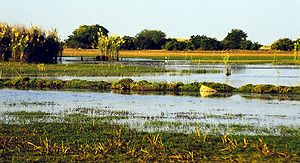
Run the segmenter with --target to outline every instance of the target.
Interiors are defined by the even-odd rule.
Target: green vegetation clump
[[[243,86],[239,88],[238,87],[238,92],[256,93],[260,93],[275,94],[299,94],[300,92],[300,87],[292,87],[284,86],[266,85],[257,85],[250,84]]]
[[[300,95],[300,87],[281,86],[269,85],[254,85],[250,84],[243,86],[239,88],[235,88],[229,85],[223,83],[207,82],[197,82],[186,84],[179,82],[172,83],[158,82],[149,82],[144,80],[135,82],[130,78],[125,78],[120,80],[116,82],[111,83],[104,81],[92,81],[82,80],[76,79],[67,81],[59,80],[52,80],[45,78],[36,78],[20,77],[10,79],[0,79],[0,87],[30,88],[41,89],[81,89],[102,90],[111,91],[109,90],[122,91],[129,91],[142,92],[146,91],[167,92],[172,92],[176,94],[186,94],[189,92],[188,94],[198,93],[201,86],[203,85],[213,89],[220,93],[232,93],[236,92],[243,93],[250,93],[273,94],[291,94]]]
[[[203,82],[200,84],[208,87],[209,87],[218,91],[219,92],[231,92],[235,91],[235,88],[226,84],[221,83],[209,82]]]
[[[8,60],[17,61],[40,63],[56,63],[58,55],[62,53],[62,45],[59,38],[58,33],[56,29],[49,31],[45,31],[35,26],[30,27],[32,28],[27,28],[24,26],[10,25],[0,22],[0,61],[4,60],[5,61],[10,61]]]
[[[130,85],[134,82],[131,78],[126,78],[122,79],[112,84],[112,89],[114,89],[126,91],[131,89]]]

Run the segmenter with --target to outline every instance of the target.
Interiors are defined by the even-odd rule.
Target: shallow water
[[[112,82],[124,78],[131,78],[136,81],[145,80],[149,81],[162,82],[181,82],[186,83],[207,81],[208,82],[219,82],[228,84],[233,86],[238,87],[248,84],[268,84],[290,86],[300,86],[300,66],[288,66],[272,65],[267,64],[263,65],[232,65],[232,75],[227,77],[225,73],[215,73],[197,74],[163,73],[157,73],[149,75],[139,76],[131,77],[133,76],[111,77],[113,76],[103,77],[84,77],[68,76],[52,77],[56,79],[69,80],[73,79],[92,80],[102,80]],[[166,69],[184,70],[188,69],[192,70],[199,69],[209,69],[224,70],[225,66],[220,64],[212,65],[189,65],[183,64],[179,65],[177,64],[175,65],[165,65]]]
[[[270,100],[253,98],[252,100],[251,95],[246,95],[247,99],[239,95],[234,95],[230,97],[216,97],[212,98],[184,96],[158,95],[126,95],[111,93],[83,92],[59,91],[44,91],[0,89],[0,112],[13,111],[40,111],[54,113],[63,113],[72,109],[83,108],[104,109],[118,111],[128,111],[135,114],[136,117],[150,117],[154,119],[163,115],[163,119],[169,121],[189,121],[205,123],[220,124],[252,124],[250,125],[265,127],[282,125],[285,126],[300,126],[300,100],[282,100],[274,99]]]

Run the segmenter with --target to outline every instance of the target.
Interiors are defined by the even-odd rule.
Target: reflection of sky
[[[66,110],[64,109],[81,108],[94,108],[114,110],[126,110],[141,115],[160,116],[162,112],[171,120],[174,119],[176,113],[187,112],[201,116],[206,115],[221,115],[223,116],[227,114],[232,115],[243,115],[243,117],[239,119],[227,119],[205,118],[195,120],[200,122],[223,123],[235,123],[248,124],[250,123],[259,126],[288,125],[300,126],[300,100],[269,100],[246,98],[236,95],[224,98],[220,97],[209,98],[201,97],[178,96],[162,95],[125,95],[110,93],[81,92],[55,91],[7,90],[0,90],[0,112],[7,111],[43,111],[56,113]],[[44,106],[32,105],[25,106],[19,104],[22,102],[51,102],[55,105]],[[9,106],[9,104],[17,104],[14,106]],[[246,97],[251,97],[250,95]]]
[[[129,77],[136,81],[145,80],[149,81],[164,82],[182,82],[186,83],[207,81],[208,82],[217,82],[226,83],[236,87],[239,87],[246,84],[271,84],[275,85],[296,86],[300,86],[300,66],[276,65],[270,65],[267,64],[263,65],[232,65],[232,75],[228,77],[224,73],[192,74],[182,74],[166,73],[134,77]],[[191,70],[200,69],[210,69],[225,70],[225,66],[221,64],[211,65],[187,65],[185,62],[184,64],[168,65],[164,66],[168,69],[179,70],[189,69]],[[69,80],[73,79],[96,80],[115,81],[125,77],[74,77],[66,76],[64,77],[54,77],[58,79]]]

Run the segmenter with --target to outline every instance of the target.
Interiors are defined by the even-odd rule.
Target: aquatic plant
[[[20,121],[27,119],[26,123],[17,123],[12,121],[1,124],[0,135],[1,162],[14,161],[22,162],[25,161],[40,161],[47,162],[51,161],[64,162],[86,161],[125,162],[170,162],[168,161],[181,162],[213,161],[217,162],[238,161],[243,162],[247,161],[270,162],[296,162],[300,159],[298,145],[300,140],[298,135],[275,136],[269,135],[252,135],[206,134],[198,127],[191,133],[153,132],[144,132],[133,129],[125,125],[120,125],[105,121],[100,118],[79,114],[60,115],[41,112],[9,112],[4,115]],[[57,121],[48,121],[53,118]],[[157,125],[161,124],[158,121]]]
[[[116,35],[113,35],[109,36],[105,35],[100,32],[98,34],[98,49],[102,57],[102,60],[114,60],[118,61],[119,59],[119,50],[121,46],[124,42],[124,40],[120,37]]]

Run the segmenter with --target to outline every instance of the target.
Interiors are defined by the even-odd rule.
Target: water
[[[221,73],[194,74],[162,73],[157,73],[139,76],[122,76],[114,77],[116,76],[100,77],[92,77],[88,76],[84,77],[68,76],[53,77],[54,79],[69,80],[74,79],[91,80],[93,81],[98,80],[102,80],[112,82],[119,80],[123,78],[131,78],[136,81],[144,80],[158,82],[182,82],[184,83],[201,82],[205,81],[210,82],[216,82],[225,83],[233,86],[238,87],[248,84],[268,84],[290,86],[300,86],[300,66],[296,66],[286,65],[285,66],[279,65],[263,64],[265,65],[232,65],[232,75],[228,77],[225,74],[225,72]],[[214,69],[223,71],[225,70],[225,66],[221,64],[209,65],[204,64],[196,65],[184,64],[180,64],[164,65],[165,68],[173,70],[181,70],[210,69]]]
[[[192,121],[216,124],[250,124],[256,126],[266,127],[282,125],[285,126],[300,126],[300,100],[280,100],[275,98],[271,100],[254,98],[250,95],[243,96],[239,95],[234,95],[230,97],[216,97],[212,98],[183,96],[159,95],[127,95],[111,93],[83,92],[59,91],[47,91],[21,90],[1,89],[0,92],[0,112],[13,111],[40,111],[54,113],[59,113],[78,108],[83,108],[105,109],[117,111],[128,111],[138,116],[159,117],[164,114],[164,120],[171,121]]]

